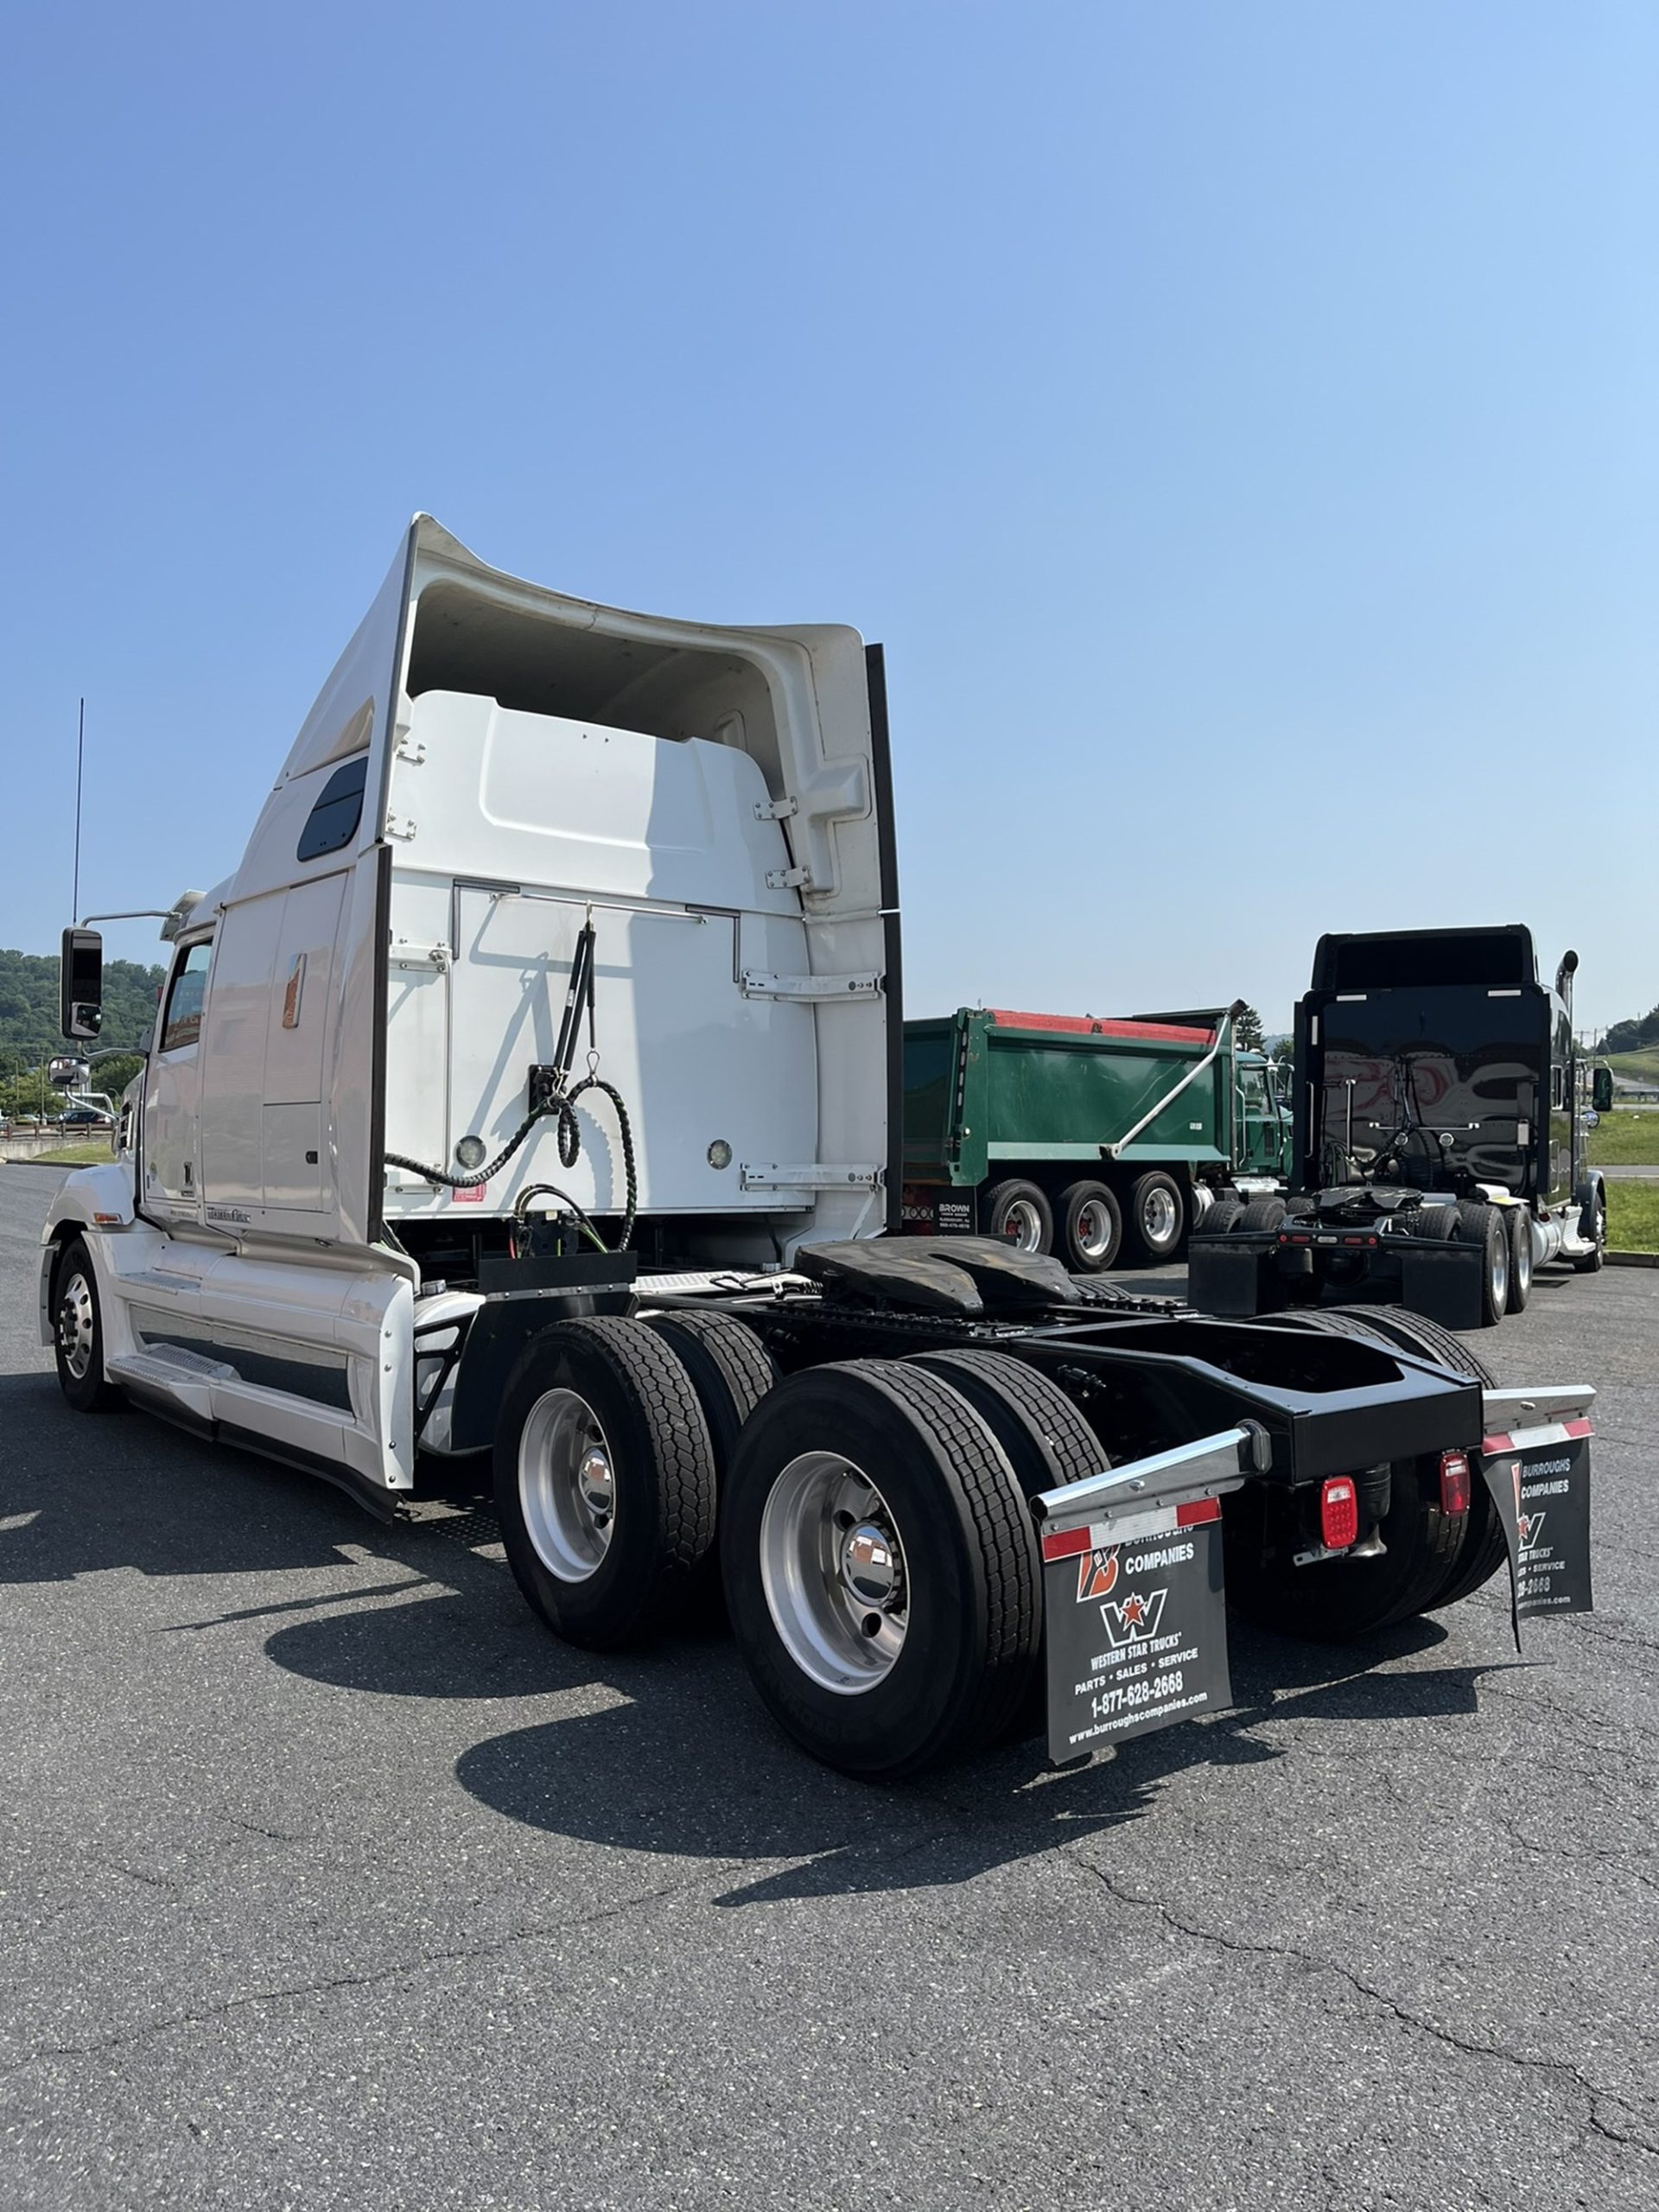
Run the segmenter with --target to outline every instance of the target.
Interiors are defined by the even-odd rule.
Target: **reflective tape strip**
[[[1219,1499],[1202,1498],[1185,1504],[1147,1510],[1108,1522],[1096,1522],[1082,1528],[1045,1534],[1042,1539],[1042,1557],[1046,1563],[1098,1549],[1106,1549],[1218,1520],[1222,1516]]]
[[[1508,1452],[1522,1452],[1594,1436],[1593,1423],[1586,1417],[1576,1417],[1567,1421],[1545,1424],[1510,1433],[1501,1433],[1484,1438],[1479,1449],[1485,1457],[1491,1457]]]

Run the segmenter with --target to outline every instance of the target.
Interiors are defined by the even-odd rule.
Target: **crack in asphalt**
[[[1154,1912],[1169,1927],[1192,1939],[1235,1955],[1273,1957],[1333,1974],[1401,2023],[1464,2055],[1501,2061],[1523,2070],[1565,2076],[1575,2085],[1586,2100],[1589,2130],[1608,2140],[1659,2159],[1659,2142],[1612,2127],[1602,2120],[1599,2109],[1605,2101],[1630,2111],[1629,2101],[1613,2091],[1598,2087],[1568,2061],[1534,2057],[1503,2046],[1469,2040],[1414,2012],[1342,1963],[1291,1945],[1239,1939],[1185,1920],[1162,1900],[1124,1889],[1109,1873],[1076,1848],[1063,1847],[1058,1854],[1093,1878],[1119,1903]]]
[[[16,2074],[43,2057],[88,2057],[139,2044],[180,2028],[204,2024],[253,2006],[372,1986],[431,1968],[504,1954],[519,1943],[543,1941],[626,1916],[696,1887],[710,1878],[706,1866],[695,1877],[649,1891],[617,1904],[553,1923],[519,1929],[474,1944],[429,1952],[365,1973],[340,1974],[245,1993],[199,2011],[184,2011],[123,2033],[94,2038],[84,2044],[42,2044],[22,2052],[4,2073]]]

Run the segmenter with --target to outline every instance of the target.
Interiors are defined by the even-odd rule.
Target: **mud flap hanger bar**
[[[1121,1522],[1204,1498],[1217,1498],[1240,1487],[1251,1475],[1266,1472],[1271,1465],[1271,1441],[1266,1428],[1249,1420],[1231,1428],[1039,1494],[1032,1498],[1032,1509],[1045,1537],[1065,1529]]]

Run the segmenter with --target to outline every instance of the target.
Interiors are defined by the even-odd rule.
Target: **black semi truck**
[[[1585,1272],[1600,1268],[1606,1239],[1603,1179],[1584,1161],[1586,1088],[1599,1109],[1611,1103],[1609,1071],[1584,1070],[1575,1055],[1570,1001],[1578,955],[1566,954],[1551,988],[1540,982],[1529,930],[1512,925],[1459,930],[1328,934],[1318,942],[1311,988],[1298,1006],[1294,1037],[1293,1168],[1287,1197],[1223,1199],[1193,1233],[1189,1294],[1200,1311],[1245,1317],[1301,1304],[1362,1299],[1395,1300],[1453,1329],[1490,1325],[1527,1304],[1534,1267],[1557,1261]]]

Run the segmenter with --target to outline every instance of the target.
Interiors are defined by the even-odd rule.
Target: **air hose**
[[[556,1086],[537,1104],[496,1158],[474,1171],[454,1173],[399,1154],[385,1154],[385,1163],[419,1175],[435,1185],[468,1191],[489,1181],[515,1155],[537,1123],[550,1117],[557,1117],[557,1153],[561,1165],[568,1170],[575,1165],[581,1151],[580,1129],[575,1110],[575,1103],[586,1091],[597,1090],[609,1097],[616,1115],[624,1167],[626,1205],[616,1249],[624,1251],[631,1243],[637,1211],[637,1173],[630,1118],[620,1092],[596,1073],[597,1052],[590,1048],[588,1075],[567,1092],[563,1087],[573,1056],[576,1027],[586,1003],[591,1046],[593,1036],[594,931],[591,918],[579,938],[555,1069]]]

